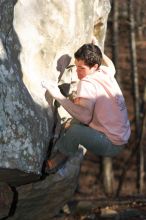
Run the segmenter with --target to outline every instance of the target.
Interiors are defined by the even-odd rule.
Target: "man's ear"
[[[95,63],[94,68],[96,71],[99,67],[99,65],[97,64],[96,65]]]

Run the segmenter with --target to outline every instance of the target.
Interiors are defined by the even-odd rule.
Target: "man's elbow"
[[[82,123],[88,125],[89,125],[90,121],[91,123],[92,117],[87,115],[86,115],[85,119],[84,117]]]

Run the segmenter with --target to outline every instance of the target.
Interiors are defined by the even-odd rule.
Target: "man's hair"
[[[91,43],[89,44],[85,44],[78,49],[74,54],[75,59],[79,60],[83,60],[86,65],[90,67],[92,67],[96,64],[98,64],[98,66],[100,66],[102,61],[102,55],[101,51],[99,47]]]

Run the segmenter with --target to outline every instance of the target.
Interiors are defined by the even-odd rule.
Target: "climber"
[[[127,110],[124,98],[120,88],[114,77],[115,73],[115,68],[113,63],[100,49],[95,43],[94,37],[92,43],[84,44],[74,53],[76,70],[79,80],[75,99],[73,102],[62,95],[56,83],[52,81],[42,81],[42,87],[49,91],[50,95],[61,104],[70,115],[79,122],[72,124],[62,136],[58,140],[55,145],[57,151],[55,155],[47,160],[46,167],[46,173],[51,173],[56,171],[69,157],[74,155],[77,152],[79,144],[83,145],[88,150],[98,156],[108,156],[112,157],[122,152],[126,143],[127,143],[130,136],[130,124],[128,118]]]

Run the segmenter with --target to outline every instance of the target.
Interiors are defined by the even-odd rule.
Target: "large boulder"
[[[71,84],[75,75],[74,68],[67,69],[69,65],[73,64],[73,53],[84,43],[90,42],[92,34],[96,34],[97,39],[100,46],[104,47],[108,14],[110,10],[110,4],[109,0],[100,1],[96,0],[85,1],[79,0],[70,1],[66,0],[59,1],[55,0],[0,0],[0,95],[0,182],[4,182],[12,186],[23,185],[25,194],[25,184],[37,181],[29,189],[33,195],[32,189],[40,184],[39,180],[42,174],[42,167],[48,151],[53,146],[51,146],[54,129],[54,124],[56,118],[52,101],[49,96],[49,104],[46,100],[45,92],[41,85],[42,80],[51,80],[61,81],[65,84]],[[72,174],[78,175],[80,163],[78,163],[78,167],[72,167],[72,172],[67,172],[65,179],[73,179]],[[50,178],[41,181],[40,191],[44,181],[49,183]],[[74,187],[77,183],[77,178],[75,178]],[[78,156],[80,162],[82,157]],[[49,194],[50,202],[52,197]],[[73,193],[68,193],[68,197]],[[63,118],[64,114],[59,116]],[[61,200],[58,206],[61,206]],[[73,172],[78,169],[77,173]]]

